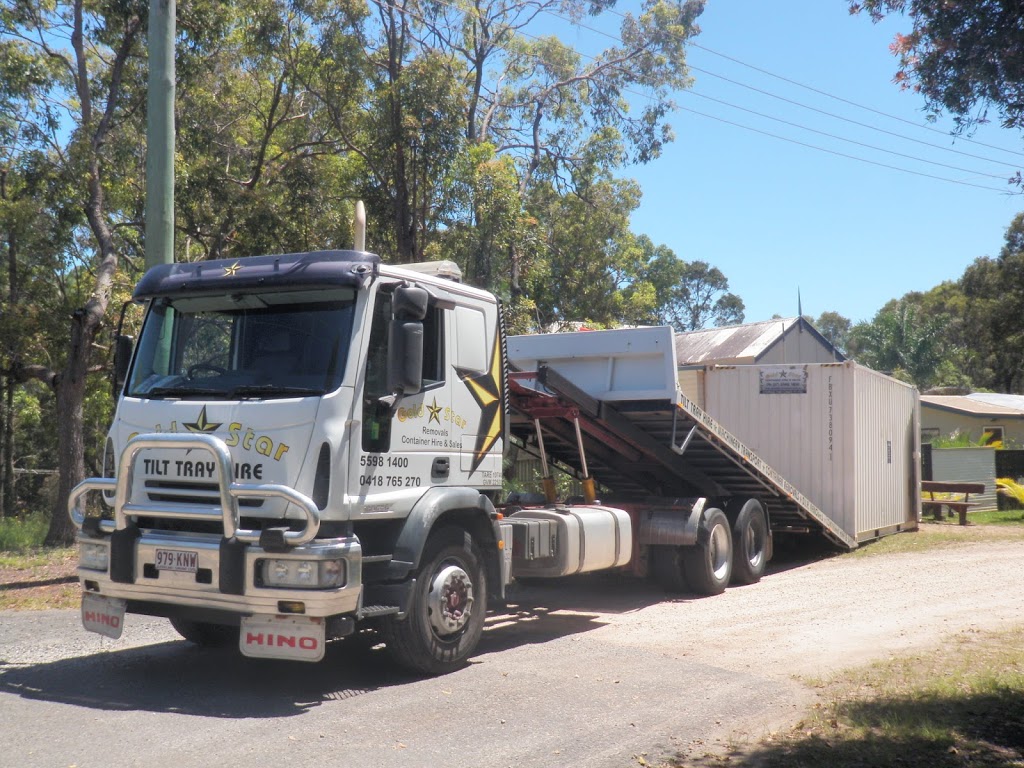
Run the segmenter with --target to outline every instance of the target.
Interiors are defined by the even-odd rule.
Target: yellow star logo
[[[475,374],[470,371],[456,370],[481,409],[481,416],[470,474],[474,472],[504,432],[504,398],[503,391],[504,379],[503,356],[499,338],[495,340],[489,370],[481,374]]]
[[[231,265],[224,268],[224,274],[223,276],[227,277],[234,276],[237,274],[241,267],[240,263],[237,261]]]
[[[213,433],[223,425],[220,423],[213,423],[208,420],[206,406],[203,406],[196,422],[192,423],[183,423],[183,426],[189,431],[195,433]]]
[[[435,396],[432,405],[427,405],[426,407],[429,412],[428,423],[432,421],[440,424],[440,414],[442,407],[437,405]]]

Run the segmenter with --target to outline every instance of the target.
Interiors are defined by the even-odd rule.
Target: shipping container
[[[702,408],[794,485],[850,536],[861,542],[916,527],[920,516],[920,413],[917,389],[853,362],[830,364],[737,366],[707,367],[701,377]],[[693,376],[687,376],[687,389],[695,394]]]

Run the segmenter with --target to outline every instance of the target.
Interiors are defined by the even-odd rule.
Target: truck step
[[[363,606],[360,612],[360,618],[372,618],[398,614],[400,610],[399,606],[379,605],[373,605],[371,606]]]

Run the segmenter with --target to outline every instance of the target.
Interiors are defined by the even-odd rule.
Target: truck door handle
[[[442,480],[448,478],[450,470],[450,461],[449,457],[436,457],[433,461],[431,471],[431,478],[435,480]]]

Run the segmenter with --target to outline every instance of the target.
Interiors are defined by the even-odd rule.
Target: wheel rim
[[[751,568],[756,569],[760,567],[765,555],[764,539],[757,525],[752,524],[747,527],[745,534],[747,558]]]
[[[473,586],[470,576],[464,569],[456,565],[452,564],[444,567],[436,574],[430,586],[427,604],[430,625],[438,636],[445,637],[461,631],[468,623],[472,613],[472,606],[474,601]]]
[[[708,547],[711,569],[717,581],[727,578],[731,558],[730,537],[728,529],[722,525],[715,525],[711,532]]]

